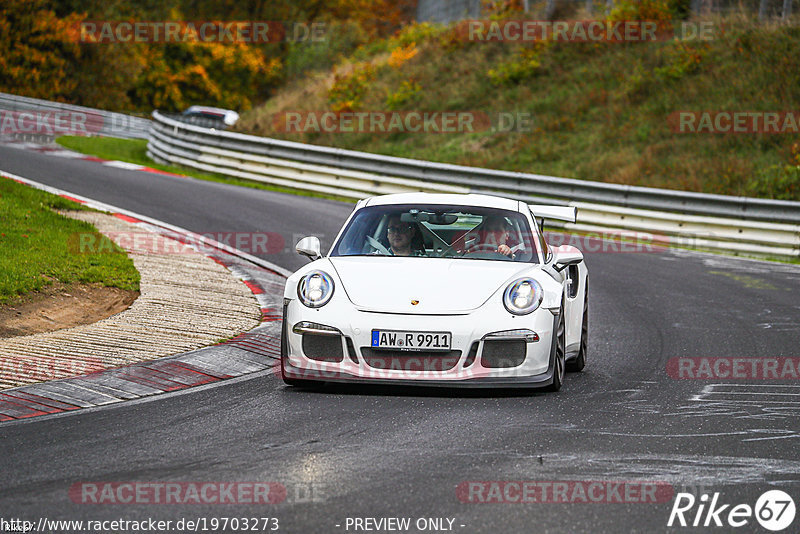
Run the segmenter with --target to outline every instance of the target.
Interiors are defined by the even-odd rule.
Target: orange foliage
[[[393,50],[388,61],[389,65],[394,68],[398,68],[417,55],[419,51],[416,46],[416,43],[412,43],[406,47],[399,47]]]
[[[136,107],[146,109],[181,110],[193,104],[212,104],[227,108],[242,110],[249,109],[256,98],[263,99],[267,96],[260,92],[280,78],[282,65],[278,58],[267,59],[260,49],[241,43],[231,44],[188,42],[157,47],[141,46],[139,60],[146,69],[136,81],[130,95]]]
[[[353,21],[373,37],[390,35],[413,18],[417,0],[291,0],[252,4],[242,2],[211,0],[168,0],[164,5],[147,7],[118,0],[88,3],[94,11],[90,13],[72,13],[59,17],[52,9],[59,9],[62,14],[73,10],[70,6],[82,5],[79,0],[0,0],[0,91],[121,111],[181,110],[193,104],[203,104],[245,110],[269,97],[269,92],[283,81],[287,46],[281,43],[265,45],[205,42],[135,43],[91,43],[79,41],[79,23],[83,20],[185,20],[193,18],[215,20],[287,20],[308,23],[312,22]],[[358,105],[358,87],[364,80],[343,82],[342,106]],[[402,63],[417,53],[413,47],[397,51],[392,60]]]
[[[46,0],[3,0],[0,4],[0,46],[0,92],[23,92],[28,96],[64,100],[76,88],[77,82],[71,75],[70,71],[80,57],[80,48],[74,38],[74,26],[82,16],[75,14],[61,20],[48,8]]]

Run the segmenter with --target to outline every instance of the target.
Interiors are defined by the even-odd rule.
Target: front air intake
[[[518,339],[516,340],[488,340],[484,341],[481,357],[481,363],[483,367],[490,368],[508,368],[520,366],[524,361],[526,356],[527,344],[524,339]]]
[[[302,349],[305,356],[310,359],[318,361],[338,363],[343,361],[343,357],[342,340],[341,336],[335,335],[302,334]]]

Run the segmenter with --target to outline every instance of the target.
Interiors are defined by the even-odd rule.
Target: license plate
[[[376,330],[372,330],[372,336],[371,347],[376,348],[397,349],[401,350],[418,351],[424,350],[429,351],[449,351],[451,347],[451,338],[452,336],[450,332],[428,332],[406,331]]]

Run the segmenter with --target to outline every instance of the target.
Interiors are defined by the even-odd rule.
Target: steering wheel
[[[481,243],[479,244],[475,244],[468,248],[467,253],[478,252],[497,252],[499,255],[498,249],[499,245],[495,245],[490,243]]]
[[[473,257],[481,259],[500,259],[513,261],[512,257],[501,253],[497,250],[498,246],[488,243],[480,243],[482,244],[477,244],[469,248],[464,255],[464,257]]]
[[[381,243],[377,240],[370,236],[366,236],[367,242],[376,250],[380,252],[385,255],[392,255],[390,251]]]

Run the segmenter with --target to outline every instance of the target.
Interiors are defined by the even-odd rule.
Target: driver
[[[420,256],[424,255],[424,248],[420,246],[421,237],[415,224],[406,223],[401,221],[400,215],[393,215],[388,219],[387,232],[387,237],[390,247],[390,252],[396,256]]]
[[[489,215],[484,220],[478,232],[479,237],[479,241],[471,247],[475,250],[491,250],[509,257],[513,257],[513,251],[511,246],[509,246],[509,226],[504,217],[496,215]]]

